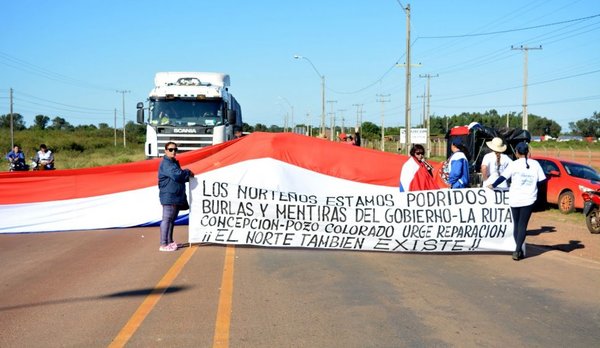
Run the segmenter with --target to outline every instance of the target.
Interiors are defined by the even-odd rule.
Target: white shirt
[[[496,153],[492,151],[484,156],[482,160],[481,166],[487,166],[487,170],[488,178],[484,181],[483,186],[484,187],[494,183],[512,161],[507,155],[503,154],[500,155],[500,166],[497,165],[497,160]],[[496,187],[507,189],[509,184],[505,181],[500,184]]]
[[[507,179],[511,178],[511,185],[509,189],[509,206],[514,207],[522,207],[531,205],[535,203],[537,196],[537,183],[544,180],[546,177],[541,167],[537,161],[532,159],[527,159],[527,164],[529,165],[529,169],[526,168],[525,158],[521,158],[510,163],[501,175]]]
[[[47,150],[45,153],[41,150],[37,152],[38,158],[41,161],[49,161],[52,157],[53,159],[52,152],[53,151]]]

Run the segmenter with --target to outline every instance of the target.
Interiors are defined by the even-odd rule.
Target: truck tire
[[[561,193],[558,200],[558,207],[561,213],[566,214],[572,213],[575,209],[574,202],[574,196],[573,192],[569,191],[564,191],[566,192]]]

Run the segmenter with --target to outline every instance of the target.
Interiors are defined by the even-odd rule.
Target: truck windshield
[[[222,100],[189,100],[175,99],[173,100],[160,100],[150,101],[150,124],[155,125],[192,126],[214,126],[223,124],[222,105]]]

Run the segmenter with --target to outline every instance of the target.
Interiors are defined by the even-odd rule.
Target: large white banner
[[[281,174],[284,170],[266,171],[258,178],[246,169],[241,170],[243,179],[236,182],[226,175],[204,175],[196,177],[191,186],[191,203],[189,233],[189,242],[194,243],[240,244],[273,247],[291,247],[406,252],[444,252],[511,251],[515,248],[512,219],[505,192],[480,189],[443,190],[400,193],[397,188],[361,184],[353,188],[351,182],[330,177],[309,179],[310,174],[301,171],[288,179],[301,177],[306,189],[283,189],[281,180],[274,185],[273,176],[281,179]],[[290,180],[289,188],[298,186],[298,180]],[[288,167],[295,172],[292,166],[274,163],[279,167]],[[326,180],[329,184],[319,185],[319,180]],[[339,192],[340,188],[347,188],[343,194]]]

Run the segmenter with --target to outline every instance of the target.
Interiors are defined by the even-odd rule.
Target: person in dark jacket
[[[185,184],[194,174],[188,169],[181,169],[180,165],[176,158],[177,150],[177,145],[173,142],[168,142],[165,146],[165,153],[159,167],[158,176],[159,196],[160,202],[163,207],[162,221],[160,225],[160,251],[176,251],[178,247],[176,242],[173,239],[173,232],[175,221],[180,211],[189,209],[186,192]]]

